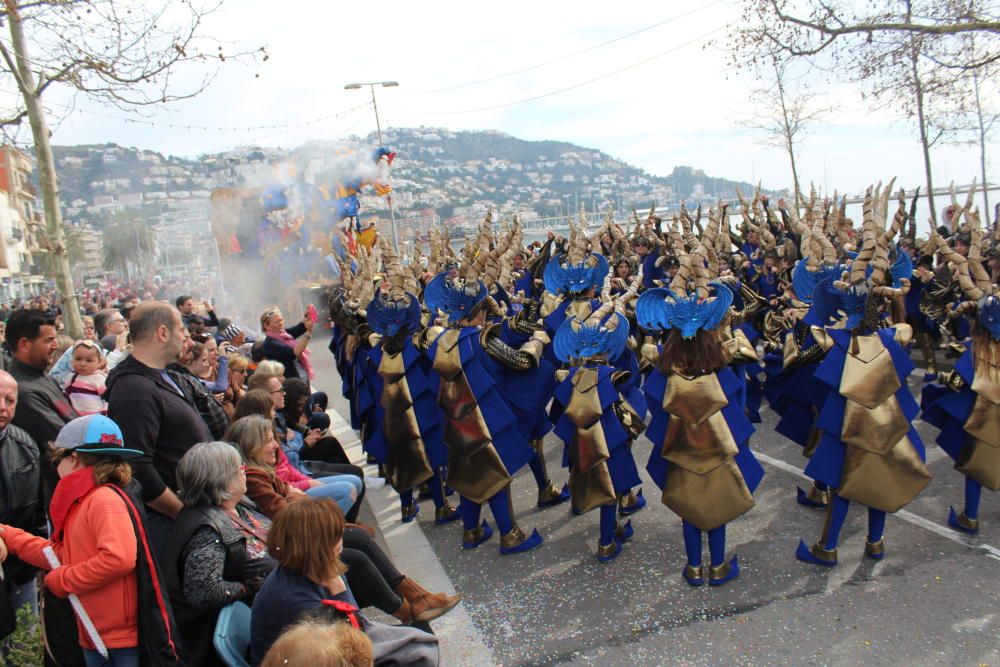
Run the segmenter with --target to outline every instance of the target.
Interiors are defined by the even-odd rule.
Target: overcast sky
[[[327,117],[367,102],[368,91],[344,91],[346,82],[398,80],[399,88],[377,90],[382,126],[498,130],[526,140],[560,140],[598,149],[657,175],[667,175],[675,165],[691,165],[727,179],[760,180],[773,189],[790,186],[791,176],[784,152],[759,144],[760,134],[738,124],[750,113],[752,79],[729,68],[725,46],[726,27],[740,15],[735,0],[680,3],[650,2],[425,2],[335,3],[301,0],[277,3],[260,0],[228,0],[208,24],[212,35],[224,42],[245,47],[266,45],[272,57],[259,67],[227,63],[208,92],[148,117],[151,122],[236,127],[297,123]],[[908,190],[922,182],[923,167],[917,137],[909,122],[869,109],[856,88],[817,80],[810,85],[839,107],[801,141],[801,180],[845,192],[859,192],[869,183],[895,175]],[[111,142],[190,157],[250,143],[292,147],[309,140],[368,134],[376,123],[369,107],[301,127],[279,130],[201,130],[131,124],[119,120],[123,113],[78,100],[77,110],[56,129],[56,144]],[[945,147],[935,150],[935,178],[939,184],[970,182],[979,171],[976,147]],[[49,101],[57,105],[68,101],[63,92],[53,91]],[[646,28],[650,29],[604,46],[598,45]],[[593,79],[594,83],[564,90]]]

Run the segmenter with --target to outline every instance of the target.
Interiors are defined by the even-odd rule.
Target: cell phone
[[[318,322],[318,314],[316,309],[313,304],[309,304],[307,308],[307,315],[308,319],[314,323]]]

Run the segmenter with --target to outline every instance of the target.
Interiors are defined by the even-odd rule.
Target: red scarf
[[[280,333],[271,331],[265,332],[266,336],[282,343],[290,348],[294,348],[295,344],[295,339],[283,329]],[[307,374],[309,380],[315,380],[315,375],[310,360],[310,353],[308,349],[304,348],[298,360]]]
[[[49,512],[53,527],[52,539],[56,542],[62,542],[66,519],[72,508],[98,486],[91,465],[72,473],[60,479],[54,491],[50,504]]]
[[[333,599],[325,599],[321,601],[323,605],[328,606],[345,615],[352,626],[356,629],[361,630],[357,615],[358,609],[349,603]]]

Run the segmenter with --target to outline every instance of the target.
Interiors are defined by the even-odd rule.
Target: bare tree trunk
[[[62,301],[63,322],[69,334],[75,338],[83,337],[83,325],[63,233],[58,191],[58,184],[50,141],[50,135],[40,98],[36,93],[35,81],[19,11],[15,3],[8,1],[6,5],[8,11],[7,16],[17,66],[18,86],[23,97],[33,137],[45,218],[45,234],[49,251],[54,255],[55,278]]]
[[[797,172],[796,160],[794,150],[794,130],[791,126],[789,119],[789,113],[786,104],[783,75],[778,66],[776,61],[772,55],[772,63],[774,67],[782,112],[782,123],[786,148],[789,156],[793,178],[794,195],[793,206],[797,209],[799,205],[801,189]]]
[[[920,136],[925,169],[928,202],[932,224],[937,225],[936,207],[935,205],[929,141],[925,114],[924,95],[923,87],[918,68],[919,48],[915,40],[911,40],[911,70],[918,120]]]
[[[978,78],[978,74],[973,71],[973,79],[978,123],[980,155],[981,179],[983,191],[984,210],[983,214],[986,218],[988,228],[992,218],[989,206],[988,187],[986,165],[986,130],[981,105]]]

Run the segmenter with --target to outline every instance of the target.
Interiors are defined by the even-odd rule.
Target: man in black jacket
[[[176,495],[176,465],[187,450],[196,443],[212,440],[212,435],[189,398],[165,368],[177,361],[185,345],[185,329],[178,311],[164,302],[146,302],[133,311],[130,326],[133,349],[132,354],[117,365],[108,376],[106,397],[109,405],[109,416],[121,427],[125,440],[134,448],[143,450],[147,454],[133,462],[134,475],[142,487],[142,498],[148,507],[148,523],[151,540],[159,555],[164,554],[172,522],[183,505]]]
[[[11,423],[18,403],[18,384],[8,372],[0,371],[0,523],[13,526],[40,535],[45,535],[45,524],[41,493],[40,466],[40,454],[35,442],[26,432]],[[37,591],[35,581],[36,569],[11,555],[3,564],[5,578],[3,582],[10,600],[15,610],[27,602],[37,615]]]
[[[18,386],[18,400],[12,423],[27,432],[44,452],[65,424],[79,416],[70,404],[56,380],[46,372],[57,350],[55,321],[41,310],[21,309],[12,314],[6,326],[6,340],[13,356],[8,369]],[[59,479],[53,467],[47,462],[42,465],[42,481],[46,503]]]

